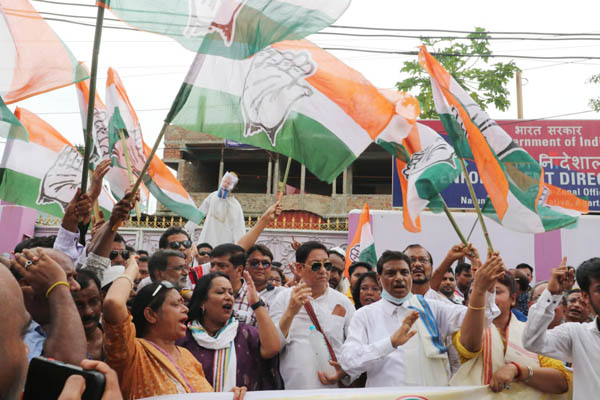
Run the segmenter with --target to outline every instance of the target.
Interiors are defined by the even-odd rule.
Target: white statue
[[[226,243],[236,243],[245,233],[245,227],[243,210],[239,203],[230,193],[233,189],[238,181],[237,174],[230,172],[226,172],[221,181],[219,189],[208,196],[203,202],[200,207],[200,211],[205,214],[204,224],[200,235],[199,242],[206,242],[214,246]]]

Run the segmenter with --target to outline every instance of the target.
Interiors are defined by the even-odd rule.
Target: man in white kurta
[[[214,247],[224,243],[237,243],[241,237],[245,234],[245,229],[244,216],[242,208],[238,201],[230,194],[238,180],[237,176],[234,173],[228,172],[222,178],[219,190],[212,193],[204,200],[200,207],[200,211],[205,214],[204,224],[199,238],[199,242],[205,242],[210,244]]]
[[[340,362],[343,369],[353,379],[358,378],[363,372],[367,373],[366,387],[399,386],[440,386],[447,385],[449,380],[448,359],[444,344],[447,337],[460,329],[467,307],[434,300],[427,300],[411,293],[412,279],[409,265],[410,259],[401,252],[387,251],[378,260],[378,273],[381,277],[382,289],[382,299],[358,310],[355,314],[350,325],[348,337],[342,348]],[[500,312],[495,304],[495,294],[490,294],[486,300],[486,316],[489,322]],[[414,322],[416,328],[414,337],[407,333]],[[412,315],[419,308],[419,317],[415,322]]]
[[[600,386],[600,320],[597,315],[593,322],[583,323],[568,322],[548,330],[548,326],[553,322],[555,315],[555,309],[560,306],[563,293],[572,279],[567,279],[572,272],[566,267],[566,256],[561,266],[553,270],[548,286],[537,301],[529,310],[528,318],[522,338],[524,347],[528,350],[546,356],[573,363],[574,379],[573,399],[578,400],[598,398]],[[596,313],[600,313],[600,258],[592,258],[582,263],[577,269],[577,280],[578,284],[589,300],[592,307]]]
[[[327,269],[331,269],[326,247],[322,245],[318,247],[310,248],[315,242],[305,242],[296,252],[297,268],[302,277],[302,282],[292,289],[287,289],[279,294],[270,306],[270,313],[274,323],[281,331],[283,348],[280,354],[280,372],[285,384],[285,389],[320,389],[337,387],[336,383],[345,375],[339,367],[337,376],[330,375],[326,383],[319,377],[316,358],[308,340],[310,328],[313,324],[303,305],[304,302],[309,301],[323,330],[329,341],[338,360],[341,355],[341,350],[355,308],[345,295],[328,286],[329,275]]]

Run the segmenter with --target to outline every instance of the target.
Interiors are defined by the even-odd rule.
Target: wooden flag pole
[[[285,190],[288,178],[292,159],[293,158],[289,157],[288,158],[284,175],[284,178],[282,182],[279,182],[278,201],[280,200],[282,196],[285,192]]]
[[[468,243],[463,234],[452,215],[445,201],[441,195],[439,195],[439,197],[442,201],[443,207],[445,213],[449,219],[451,224],[459,237],[462,243],[467,247]]]
[[[85,140],[85,147],[83,159],[82,179],[81,186],[82,192],[86,192],[87,186],[89,165],[89,161],[91,154],[93,139],[92,140],[93,130],[93,123],[95,103],[97,73],[99,53],[104,15],[104,7],[98,6],[95,32],[91,67],[87,115],[86,126],[84,134]]]
[[[132,168],[126,139],[123,130],[119,128],[119,134],[122,146],[127,168],[130,184],[134,184],[135,180]],[[138,220],[138,226],[141,219],[141,214],[140,209],[139,202],[136,202],[135,207],[136,213]]]
[[[466,181],[470,195],[474,204],[475,210],[480,223],[488,246],[488,251],[493,252],[494,251],[483,217],[482,212],[480,207],[472,184],[469,178],[468,172],[465,164],[463,159],[459,158],[460,165]]]

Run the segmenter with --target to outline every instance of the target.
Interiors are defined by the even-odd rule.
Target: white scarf
[[[194,339],[200,347],[215,350],[213,366],[213,387],[216,392],[229,392],[236,384],[237,362],[234,340],[237,334],[238,326],[238,320],[232,316],[222,329],[218,331],[214,337],[210,336],[200,323],[199,321],[193,321],[187,325]]]

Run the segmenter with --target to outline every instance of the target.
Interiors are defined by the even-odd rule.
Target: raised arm
[[[530,308],[526,325],[523,335],[523,345],[527,350],[550,357],[565,361],[572,361],[572,337],[569,323],[560,325],[550,330],[547,329],[554,318],[555,308],[560,305],[560,301],[564,291],[568,285],[568,281],[572,278],[573,270],[569,270],[566,265],[566,256],[559,267],[552,270],[551,277],[547,288],[535,304]]]
[[[132,253],[127,261],[127,266],[122,278],[117,278],[112,284],[106,295],[103,305],[103,317],[106,322],[113,325],[116,325],[121,323],[127,319],[129,314],[126,304],[132,289],[134,280],[138,274],[137,256]]]
[[[305,302],[309,301],[309,298],[312,294],[312,289],[303,283],[301,283],[292,289],[289,302],[285,310],[281,309],[281,310],[275,305],[273,312],[273,320],[279,324],[279,328],[283,337],[287,340],[292,321],[299,311]],[[282,296],[279,294],[278,299]]]
[[[471,249],[466,246],[459,244],[460,245],[455,245],[450,249],[445,257],[437,268],[433,272],[430,281],[430,285],[433,290],[439,291],[443,277],[446,272],[451,269],[452,264],[457,260],[465,256],[465,249]]]
[[[505,271],[503,262],[499,255],[495,254],[488,258],[485,264],[480,268],[476,272],[473,284],[474,285],[472,293],[469,298],[468,308],[460,329],[460,343],[468,352],[476,353],[480,351],[482,347],[483,334],[486,327],[486,298],[487,292],[493,290],[496,279],[502,276]]]
[[[278,201],[266,210],[266,211],[257,222],[237,243],[238,245],[247,250],[255,244],[258,239],[260,235],[268,225],[274,221],[281,213],[282,209],[280,201]]]
[[[281,343],[279,333],[268,312],[265,306],[263,305],[254,310],[256,319],[260,341],[260,351],[262,359],[269,359],[278,354],[281,349]],[[260,298],[250,274],[246,271],[244,271],[244,278],[248,286],[248,301],[251,306],[259,302]]]
[[[13,262],[13,266],[29,284],[40,307],[47,307],[49,312],[49,321],[44,327],[47,337],[44,345],[43,356],[78,365],[85,358],[87,343],[81,319],[72,297],[65,272],[61,266],[49,256],[45,249],[30,249],[24,250],[23,254],[17,253]]]

